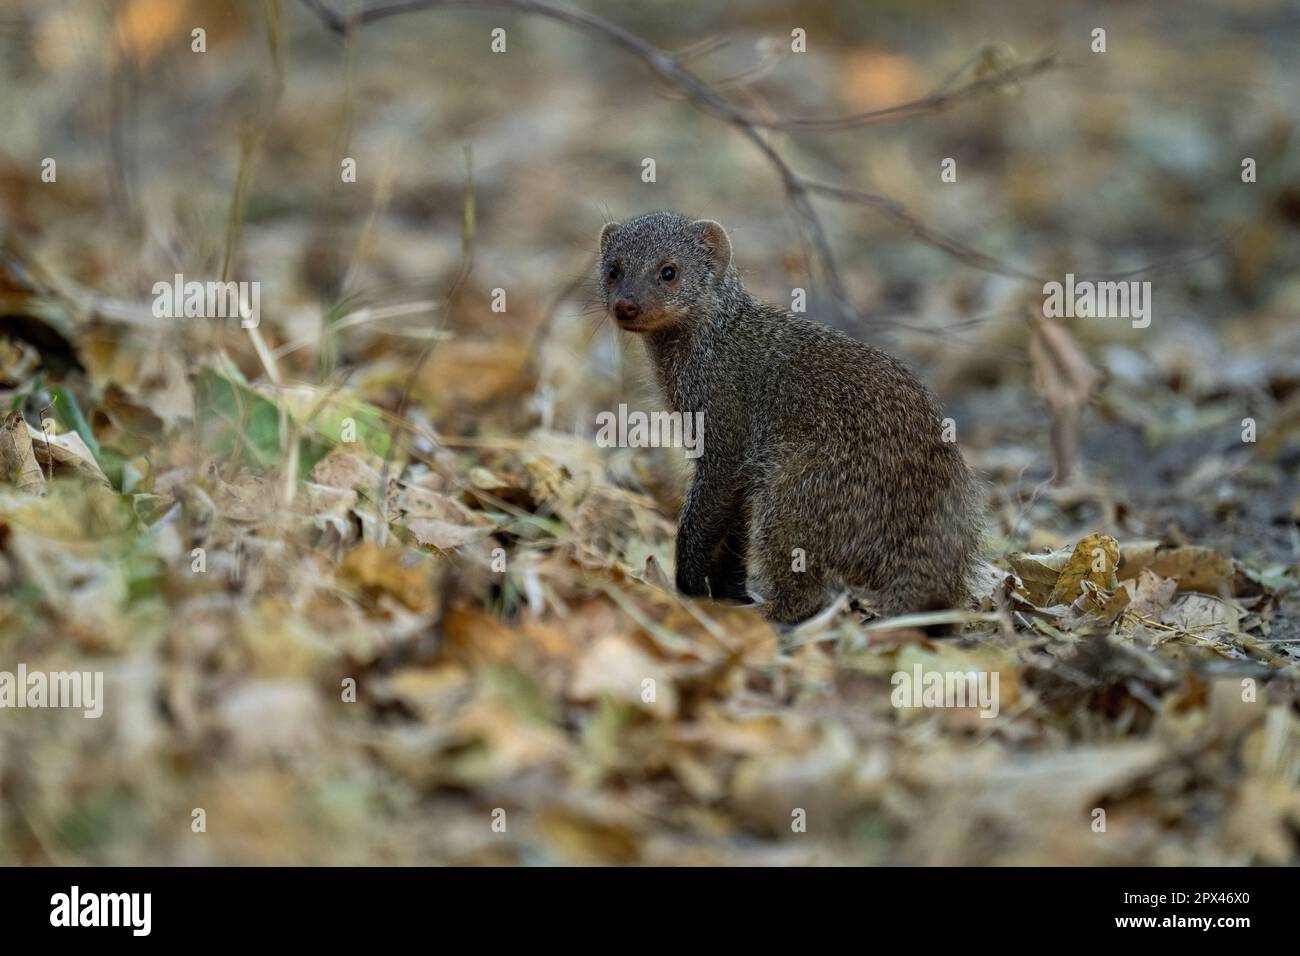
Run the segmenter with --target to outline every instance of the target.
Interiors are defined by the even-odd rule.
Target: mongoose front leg
[[[701,464],[692,482],[680,516],[676,549],[676,584],[679,591],[688,596],[722,596],[723,584],[719,577],[734,578],[734,570],[728,575],[719,575],[718,558],[719,552],[734,523],[740,520],[731,483]]]
[[[748,540],[749,536],[746,516],[739,511],[732,518],[714,559],[713,566],[707,577],[713,598],[749,603],[747,563]]]

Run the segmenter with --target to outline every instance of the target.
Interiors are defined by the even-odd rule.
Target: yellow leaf
[[[1086,580],[1107,591],[1113,591],[1118,587],[1116,573],[1119,560],[1119,543],[1109,535],[1093,534],[1080,540],[1062,571],[1049,600],[1051,604],[1071,603],[1082,594],[1082,582]]]
[[[345,555],[339,570],[341,576],[356,583],[369,593],[386,592],[409,609],[418,613],[432,611],[435,602],[430,573],[431,564],[420,553],[409,550],[385,549],[368,542],[353,549]]]

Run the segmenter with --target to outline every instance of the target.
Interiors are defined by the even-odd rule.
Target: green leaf
[[[78,434],[92,453],[98,458],[100,454],[100,447],[74,395],[61,386],[54,386],[49,391],[55,402],[55,407],[65,424]]]
[[[280,461],[282,447],[279,409],[274,403],[245,385],[211,370],[204,370],[196,381],[196,404],[199,423],[206,447],[220,454],[230,454],[238,450],[244,462],[252,466],[266,468]]]

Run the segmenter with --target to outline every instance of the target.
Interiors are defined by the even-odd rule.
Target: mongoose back
[[[758,301],[748,294],[733,266],[730,238],[717,222],[660,212],[606,225],[601,232],[599,276],[610,315],[619,328],[642,336],[665,400],[678,413],[704,412],[703,446],[680,518],[676,548],[676,585],[685,594],[743,601],[756,591],[770,620],[794,624],[822,609],[833,587],[865,589],[886,614],[957,607],[967,598],[966,579],[978,550],[981,524],[974,481],[955,444],[943,440],[940,408],[933,394],[899,360],[827,327]]]

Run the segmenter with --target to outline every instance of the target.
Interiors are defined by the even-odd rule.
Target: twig
[[[925,98],[866,113],[824,117],[766,116],[740,108],[719,93],[715,87],[682,65],[688,59],[717,47],[709,42],[675,55],[649,43],[616,24],[590,13],[558,7],[544,0],[391,0],[342,15],[321,0],[301,0],[303,5],[335,33],[346,38],[356,28],[401,14],[452,8],[477,9],[498,8],[544,17],[606,40],[644,62],[657,76],[685,92],[696,104],[735,128],[757,149],[777,173],[789,201],[800,217],[803,232],[844,325],[855,325],[860,319],[848,298],[824,227],[810,199],[814,193],[842,202],[868,206],[909,231],[917,239],[974,268],[1038,284],[1048,281],[1043,277],[994,257],[925,224],[897,201],[869,191],[818,181],[798,174],[759,130],[831,131],[898,122],[941,111],[957,103],[991,93],[1062,65],[1057,52],[1048,53],[1026,63],[1016,64],[952,89],[953,75]],[[1227,240],[1222,238],[1176,258],[1184,260],[1210,256]],[[1133,269],[1112,278],[1120,278],[1148,272],[1162,265],[1158,263]],[[1112,276],[1090,275],[1095,280]]]
[[[463,149],[466,168],[466,184],[463,202],[462,219],[462,256],[461,267],[456,278],[444,299],[447,312],[451,310],[472,270],[475,229],[475,187],[473,175],[473,150],[467,145]],[[404,424],[411,394],[422,370],[441,338],[432,337],[422,350],[407,376],[396,412],[396,420]],[[390,471],[397,444],[397,440],[391,440],[386,451],[377,490],[380,535],[386,535],[388,526],[387,505],[387,492]]]
[[[756,127],[792,131],[838,131],[909,120],[939,112],[960,102],[996,92],[1008,85],[1017,83],[1061,66],[1059,54],[1052,52],[1025,63],[1015,64],[951,90],[939,90],[919,99],[877,110],[847,115],[819,117],[785,116],[767,117],[754,114],[745,114],[747,121]]]
[[[402,0],[365,8],[347,17],[337,14],[320,0],[303,0],[304,4],[333,31],[344,37],[357,27],[403,13],[454,7],[479,9],[497,7],[545,17],[605,39],[641,60],[663,79],[687,92],[696,103],[734,127],[753,144],[777,172],[790,202],[802,219],[805,234],[814,250],[824,278],[843,320],[851,324],[857,319],[839,275],[834,256],[821,221],[811,204],[804,181],[763,137],[745,112],[733,105],[705,81],[681,65],[678,58],[646,42],[623,28],[592,14],[560,8],[538,0]]]
[[[48,481],[53,481],[53,472],[54,464],[53,457],[50,453],[49,444],[49,431],[47,427],[48,418],[46,413],[54,408],[55,401],[52,401],[41,409],[41,432],[44,442],[46,459],[48,463],[49,469]]]
[[[804,185],[808,191],[825,195],[842,201],[870,207],[909,231],[917,238],[945,252],[953,258],[985,271],[1037,283],[1046,282],[1044,278],[1019,267],[1011,265],[932,228],[917,218],[899,202],[883,195],[867,191],[809,179],[804,179]]]

